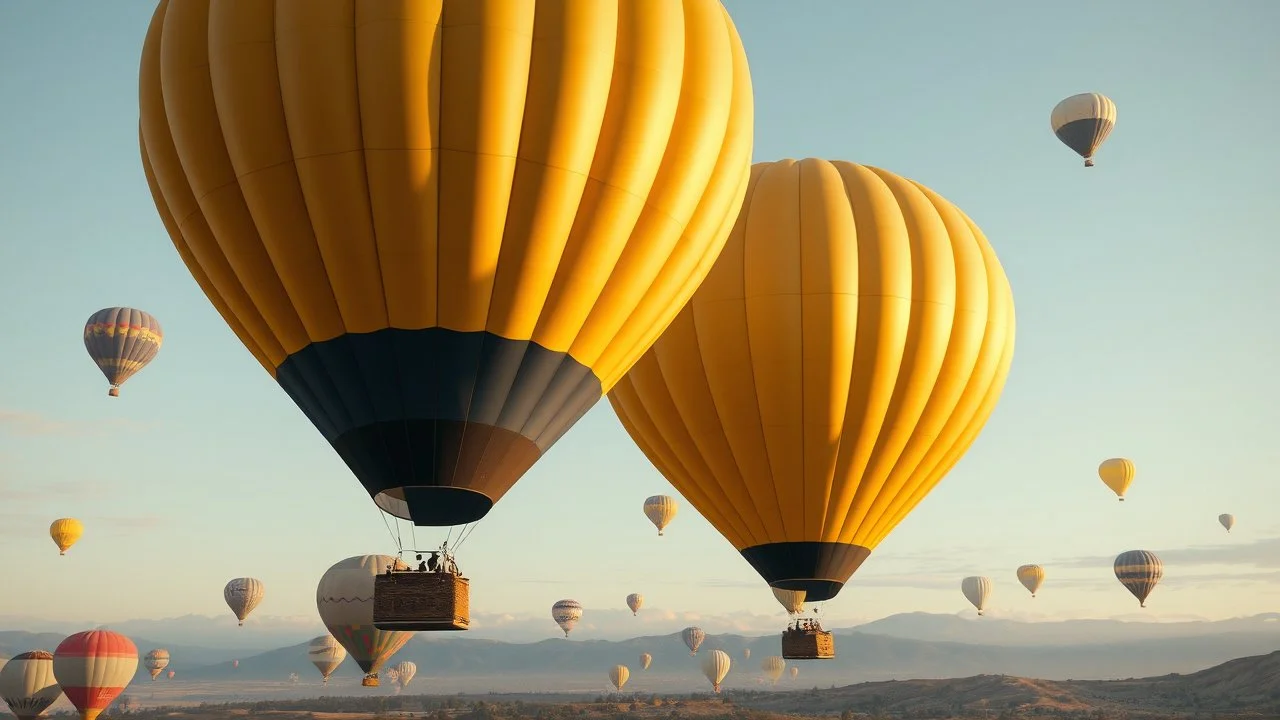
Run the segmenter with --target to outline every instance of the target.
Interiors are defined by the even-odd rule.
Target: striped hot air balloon
[[[623,665],[615,665],[608,673],[610,681],[617,690],[621,691],[628,681],[630,673],[628,668]]]
[[[0,695],[18,720],[31,720],[38,717],[62,695],[62,690],[55,678],[53,665],[54,655],[42,649],[19,654],[8,660],[0,670]]]
[[[769,656],[764,659],[761,664],[761,668],[767,678],[769,678],[775,685],[782,675],[786,667],[785,660],[779,656]]]
[[[691,626],[684,629],[681,634],[681,637],[686,646],[690,649],[692,655],[696,655],[698,649],[705,639],[706,635],[704,631],[700,628],[695,626]]]
[[[1067,98],[1058,103],[1051,112],[1051,129],[1061,142],[1083,158],[1085,167],[1092,167],[1094,154],[1106,140],[1114,128],[1117,116],[1115,103],[1109,98],[1097,93],[1082,93]]]
[[[120,386],[149,363],[157,354],[163,340],[163,332],[157,320],[147,312],[127,307],[113,307],[100,310],[91,315],[84,328],[84,342],[86,350],[110,383],[109,396],[118,398]]]
[[[237,617],[239,626],[243,626],[246,618],[261,602],[265,594],[265,587],[261,580],[246,577],[234,579],[228,582],[224,588],[224,600]]]
[[[94,720],[120,695],[133,679],[139,664],[137,648],[128,637],[108,630],[93,630],[74,634],[65,639],[54,652],[53,671],[63,692],[80,713],[81,720]]]
[[[160,674],[170,664],[170,655],[168,649],[157,648],[148,652],[144,658],[143,662],[144,666],[149,672],[152,681],[155,681]]]
[[[658,535],[663,536],[665,527],[674,519],[678,511],[678,505],[674,498],[664,495],[656,495],[646,499],[643,506],[644,515],[658,528]]]
[[[992,591],[992,582],[989,577],[977,576],[963,578],[961,589],[964,596],[976,607],[979,616],[983,615],[986,603]]]
[[[711,682],[714,692],[718,694],[721,690],[721,684],[729,672],[731,665],[731,660],[727,653],[718,649],[713,651],[702,660],[702,670],[706,678]]]
[[[583,607],[578,601],[570,599],[564,599],[554,603],[551,610],[553,619],[563,631],[566,638],[581,618],[583,613]]]
[[[327,634],[312,639],[309,643],[308,650],[308,658],[322,675],[322,683],[327,684],[329,678],[347,657],[347,650],[331,635]]]
[[[1119,554],[1114,562],[1114,572],[1119,582],[1138,599],[1141,607],[1145,607],[1145,601],[1162,578],[1163,572],[1163,562],[1152,552],[1144,550],[1131,550]]]
[[[644,600],[644,595],[637,593],[631,593],[626,598],[626,604],[632,611],[634,616],[638,614],[638,610],[643,606]]]

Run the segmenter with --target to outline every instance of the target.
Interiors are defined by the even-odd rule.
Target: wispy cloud
[[[94,483],[86,481],[58,481],[36,485],[18,485],[10,482],[0,485],[0,500],[7,504],[15,504],[68,496],[75,496],[80,497],[101,495],[105,487],[100,483]]]
[[[154,515],[120,516],[103,516],[89,515],[78,517],[84,524],[95,532],[101,531],[117,536],[124,536],[153,530],[165,526],[169,520],[163,517]],[[25,537],[44,531],[56,516],[38,517],[28,513],[0,513],[0,537]]]
[[[1267,568],[1280,568],[1280,537],[1257,540],[1249,543],[1229,544],[1154,550],[1167,567],[1171,565],[1198,566],[1249,566]],[[1079,568],[1109,566],[1114,562],[1114,556],[1087,556],[1058,560],[1053,564],[1058,567],[1072,567]]]
[[[100,435],[127,430],[133,432],[148,429],[154,425],[126,418],[112,418],[94,421],[70,421],[53,418],[38,413],[0,409],[0,428],[10,435],[31,437],[35,436]]]

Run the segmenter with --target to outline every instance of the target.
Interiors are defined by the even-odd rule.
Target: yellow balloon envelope
[[[382,510],[420,525],[454,525],[478,520],[622,376],[691,295],[721,248],[746,188],[752,142],[752,95],[745,52],[719,0],[403,0],[180,2],[159,3],[144,43],[140,72],[140,133],[143,164],[155,204],[185,265],[231,329],[327,439]]]
[[[1015,324],[1012,292],[998,259],[981,231],[965,214],[928,188],[886,171],[845,162],[810,159],[756,164],[740,216],[713,270],[670,327],[609,395],[619,419],[649,459],[776,589],[803,590],[813,603],[833,598],[866,557],[964,455],[997,404],[1012,360]]]
[[[49,530],[50,536],[60,550],[60,555],[65,555],[67,550],[73,546],[83,535],[84,527],[79,520],[72,518],[61,518],[52,523]]]
[[[1098,469],[1098,474],[1103,483],[1117,495],[1120,501],[1124,501],[1124,496],[1136,476],[1136,468],[1132,460],[1125,458],[1112,458],[1102,462]]]

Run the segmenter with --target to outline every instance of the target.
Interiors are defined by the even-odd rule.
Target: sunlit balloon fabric
[[[546,450],[614,384],[688,299],[722,245],[745,190],[752,144],[753,104],[746,57],[734,26],[718,0],[594,0],[590,2],[475,0],[343,2],[160,2],[146,37],[139,72],[142,158],[157,208],[186,266],[233,331],[329,441],[382,509],[420,525],[452,525],[480,519]]]
[[[62,695],[62,690],[55,678],[53,664],[54,655],[42,649],[18,654],[6,661],[0,669],[0,695],[18,720],[32,720],[38,717]]]
[[[163,342],[163,332],[157,320],[147,312],[125,307],[113,307],[96,311],[88,320],[84,328],[84,343],[87,351],[111,385],[108,394],[113,397],[119,396],[120,386],[154,359]]]
[[[632,593],[627,596],[625,600],[628,607],[633,613],[633,616],[638,615],[638,610],[642,608],[644,603],[644,596],[638,593]]]
[[[1085,167],[1093,167],[1093,156],[1114,129],[1117,115],[1115,103],[1106,96],[1096,93],[1083,93],[1066,98],[1056,105],[1051,114],[1051,128],[1060,141],[1083,158]]]
[[[237,578],[228,582],[224,588],[224,599],[226,603],[236,616],[239,625],[243,626],[245,620],[248,616],[261,602],[265,595],[265,587],[261,580],[253,578]]]
[[[148,671],[152,680],[154,682],[169,664],[170,660],[170,655],[167,649],[153,649],[147,653],[143,660],[143,665]]]
[[[712,651],[703,658],[701,665],[704,676],[711,682],[714,693],[721,693],[721,684],[729,672],[731,665],[731,658],[723,651],[718,649]]]
[[[869,554],[964,455],[996,405],[1012,362],[1015,324],[1012,291],[997,257],[978,227],[960,210],[924,186],[883,170],[835,160],[788,160],[754,165],[742,212],[715,266],[684,310],[609,396],[621,422],[648,458],[692,505],[715,526],[774,588],[805,591],[809,603],[832,599]]]
[[[644,513],[657,529],[659,537],[663,535],[665,529],[675,517],[678,511],[678,505],[675,499],[664,495],[648,497],[644,502],[643,509]]]
[[[1145,607],[1145,601],[1163,577],[1163,563],[1153,552],[1142,550],[1131,550],[1119,554],[1115,560],[1113,568],[1116,577],[1125,588],[1129,590],[1140,603],[1140,607]]]
[[[570,599],[563,599],[553,604],[551,611],[553,619],[562,630],[566,638],[582,617],[583,607],[578,601]]]
[[[1033,599],[1041,586],[1042,586],[1046,576],[1045,571],[1043,567],[1035,564],[1028,564],[1017,567],[1016,574],[1019,581],[1031,594]]]
[[[416,676],[417,670],[416,663],[407,660],[399,663],[395,666],[396,679],[396,683],[399,688],[404,689],[409,685]]]
[[[1219,522],[1227,532],[1230,532],[1234,526],[1235,522],[1235,517],[1231,514],[1220,514],[1218,518]]]
[[[1103,483],[1117,495],[1120,501],[1124,501],[1124,496],[1136,476],[1136,467],[1132,460],[1125,458],[1112,458],[1104,461],[1099,465],[1098,474]]]
[[[608,675],[611,682],[617,691],[621,691],[628,681],[630,673],[628,668],[623,665],[616,665],[610,669]]]
[[[782,675],[786,667],[785,659],[777,655],[764,658],[761,664],[761,669],[765,675],[775,685]]]
[[[962,593],[977,610],[979,616],[983,615],[988,600],[992,592],[993,584],[990,578],[982,576],[971,576],[963,579],[961,586]]]
[[[308,659],[322,675],[322,683],[327,684],[329,678],[347,657],[347,650],[331,635],[327,634],[312,639],[308,645]]]
[[[786,590],[777,588],[771,588],[773,594],[775,598],[779,603],[788,613],[793,615],[803,613],[805,609],[805,605],[806,595],[805,591]]]
[[[49,531],[50,536],[59,550],[59,554],[63,555],[82,537],[84,530],[83,524],[75,518],[61,518],[52,522]]]
[[[138,668],[138,656],[136,646],[127,636],[105,630],[94,630],[74,634],[65,639],[54,652],[53,671],[63,692],[79,712],[82,720],[94,720],[119,696],[132,680]]]
[[[652,662],[652,655],[648,653],[641,653],[640,658],[640,662],[643,670],[648,670]]]
[[[317,608],[322,622],[333,637],[337,639],[366,674],[363,685],[378,686],[377,673],[382,666],[412,638],[414,632],[378,630],[373,624],[374,584],[375,576],[392,566],[402,569],[408,568],[395,557],[386,555],[367,555],[346,558],[330,567],[319,580],[316,593]]]

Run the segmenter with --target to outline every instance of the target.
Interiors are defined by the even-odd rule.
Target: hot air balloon
[[[751,648],[744,648],[743,653],[743,654],[745,660],[749,660],[751,656]]]
[[[626,604],[632,611],[634,616],[638,614],[638,610],[643,606],[644,600],[643,594],[633,593],[626,596]]]
[[[239,662],[237,658],[235,661],[234,659],[232,664],[233,668],[238,668],[239,664]]]
[[[794,665],[790,667],[789,672],[792,679],[794,679],[798,676],[799,672],[799,668]]]
[[[992,591],[993,584],[990,578],[979,576],[971,576],[963,579],[961,587],[963,595],[976,607],[979,616],[983,615],[985,606]]]
[[[1220,514],[1218,518],[1220,524],[1229,532],[1230,532],[1235,523],[1235,517],[1231,514]]]
[[[1117,579],[1140,601],[1140,607],[1145,608],[1145,601],[1162,578],[1164,568],[1161,561],[1153,552],[1142,550],[1131,550],[1119,554],[1114,562],[1114,572]]]
[[[1036,593],[1043,583],[1045,578],[1045,571],[1041,566],[1033,564],[1030,564],[1017,567],[1016,574],[1019,581],[1031,594],[1034,599]]]
[[[614,687],[620,692],[629,679],[629,668],[623,665],[616,665],[608,671],[609,678]]]
[[[803,613],[805,608],[806,591],[800,590],[787,590],[776,588],[771,588],[773,594],[775,598],[789,614],[794,615]]]
[[[308,645],[308,658],[321,674],[323,684],[327,684],[329,678],[347,657],[347,650],[331,635],[326,634],[312,639]]]
[[[379,687],[378,671],[388,659],[403,647],[412,636],[413,632],[380,630],[373,626],[373,592],[375,575],[394,565],[398,569],[408,569],[398,558],[385,555],[367,555],[346,558],[330,567],[319,581],[316,594],[318,611],[322,621],[328,630],[348,652],[366,674],[362,682],[365,687]]]
[[[1102,462],[1098,469],[1098,474],[1103,483],[1117,495],[1120,501],[1124,501],[1124,495],[1134,480],[1136,469],[1133,461],[1125,458],[1112,458]]]
[[[720,249],[745,191],[752,146],[753,104],[745,51],[719,0],[594,1],[582,3],[445,0],[425,3],[355,4],[314,3],[159,3],[145,39],[140,68],[140,141],[143,164],[157,209],[180,256],[201,288],[240,340],[333,446],[381,509],[418,525],[443,526],[477,521],[616,382],[680,309]]]
[[[695,626],[691,626],[684,629],[681,633],[681,637],[684,643],[689,649],[692,655],[696,655],[698,649],[707,636],[701,628]]]
[[[109,396],[118,398],[120,386],[149,363],[157,355],[163,340],[163,332],[157,320],[147,312],[127,307],[113,307],[100,310],[91,315],[84,327],[84,342],[86,350],[110,383]]]
[[[406,660],[401,662],[396,665],[395,670],[397,677],[396,681],[399,688],[403,689],[407,687],[416,675],[417,667],[415,663]]]
[[[575,600],[565,599],[554,603],[551,610],[552,618],[563,631],[566,638],[581,618],[583,613],[583,606]]]
[[[170,659],[169,652],[165,649],[153,649],[146,654],[143,661],[144,667],[149,671],[152,681],[155,681],[164,669],[169,665]]]
[[[171,670],[169,672],[168,670],[166,677],[170,680],[174,678],[176,674],[175,671]]]
[[[786,666],[785,660],[779,656],[770,656],[763,659],[761,664],[761,668],[767,678],[769,678],[775,685],[782,675]]]
[[[81,720],[94,720],[119,696],[132,680],[138,668],[137,649],[133,642],[123,635],[107,630],[93,630],[74,634],[62,641],[54,652],[53,671],[63,692],[79,712]]]
[[[244,621],[251,612],[257,607],[264,597],[265,589],[264,584],[259,580],[252,578],[237,578],[228,582],[224,588],[224,600],[237,617],[239,626],[243,626]]]
[[[41,716],[63,693],[55,678],[52,654],[42,649],[18,654],[11,658],[0,667],[0,695],[18,720],[32,720]]]
[[[50,536],[60,550],[60,555],[65,555],[67,550],[71,548],[83,535],[84,528],[80,521],[74,518],[61,518],[54,521],[51,525],[49,531]]]
[[[729,672],[731,664],[729,656],[723,651],[716,649],[703,658],[701,667],[704,675],[711,683],[715,693],[720,693],[722,682]]]
[[[1051,129],[1060,141],[1083,158],[1085,167],[1094,167],[1093,156],[1113,130],[1116,120],[1116,107],[1113,101],[1105,96],[1095,93],[1085,93],[1071,96],[1058,103],[1051,112]]]
[[[641,653],[640,657],[640,661],[643,670],[647,670],[650,666],[652,662],[652,658],[651,654],[647,653]]]
[[[746,202],[721,256],[690,302],[609,396],[619,419],[645,455],[775,589],[804,590],[809,603],[832,599],[867,556],[952,468],[976,438],[998,400],[1012,360],[1015,323],[1011,288],[991,246],[970,218],[928,188],[883,170],[835,160],[788,160],[754,164]]]
[[[658,495],[647,498],[644,503],[643,509],[646,516],[655,526],[658,530],[658,535],[663,536],[665,527],[676,517],[678,509],[676,499],[663,495]]]

